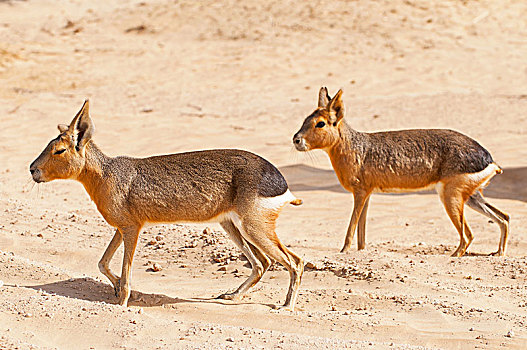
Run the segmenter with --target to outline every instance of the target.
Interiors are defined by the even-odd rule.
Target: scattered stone
[[[206,227],[203,231],[202,233],[205,235],[209,235],[213,232],[212,231],[209,227]]]
[[[25,313],[23,316],[27,318],[29,318],[33,316],[31,313]]]
[[[138,314],[143,314],[144,313],[144,309],[141,307],[140,309],[139,307]]]
[[[226,341],[230,342],[234,342],[234,339],[232,337],[228,337],[227,339],[226,337]]]
[[[305,268],[310,269],[317,269],[317,267],[314,263],[310,262],[308,262],[305,264]]]
[[[161,235],[157,235],[155,238],[156,241],[161,241],[165,238]]]
[[[162,270],[162,266],[158,263],[154,263],[152,266],[152,270],[155,272],[158,272]]]
[[[226,266],[222,266],[217,270],[220,271],[227,271],[227,270]]]
[[[43,237],[42,233],[40,233],[36,235],[38,236],[36,237],[42,238],[43,238]]]
[[[146,244],[149,245],[154,245],[158,242],[157,241],[152,239],[153,240],[151,240]]]
[[[515,336],[515,334],[513,330],[509,330],[506,335],[506,337],[511,338]]]

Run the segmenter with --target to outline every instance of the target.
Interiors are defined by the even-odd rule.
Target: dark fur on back
[[[262,161],[260,162],[262,171],[260,172],[262,175],[260,182],[258,185],[258,194],[263,197],[273,197],[278,196],[286,192],[288,188],[287,182],[283,176],[278,169],[265,159],[259,157]]]

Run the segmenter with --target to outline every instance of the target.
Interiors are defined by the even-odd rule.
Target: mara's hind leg
[[[241,223],[243,228],[241,232],[244,238],[264,253],[265,255],[281,264],[288,270],[290,277],[290,282],[288,292],[283,307],[293,311],[298,294],[298,290],[303,272],[304,267],[303,260],[285,247],[279,240],[275,232],[275,221],[277,216],[277,212],[270,212],[264,217],[251,217],[243,218]]]
[[[261,251],[243,238],[240,232],[231,220],[227,220],[220,223],[220,224],[228,234],[231,239],[247,258],[252,268],[251,274],[248,279],[244,282],[232,293],[225,293],[219,296],[218,298],[230,300],[235,300],[241,297],[253,286],[258,282],[269,267],[271,262]]]
[[[100,260],[98,264],[99,269],[103,275],[105,275],[110,281],[114,287],[115,295],[119,297],[119,277],[112,272],[109,267],[109,263],[118,248],[122,242],[122,235],[118,228],[115,233],[112,239]]]
[[[507,240],[509,232],[509,226],[510,218],[508,214],[502,212],[498,209],[487,202],[479,191],[471,196],[467,201],[467,205],[474,210],[486,216],[499,225],[501,233],[499,245],[497,251],[490,254],[493,255],[501,256],[505,255],[506,251]]]
[[[456,257],[460,257],[464,255],[473,238],[472,234],[464,216],[464,207],[465,201],[464,196],[458,184],[454,182],[443,184],[439,191],[439,194],[442,202],[448,215],[458,232],[460,237],[460,242],[458,247],[451,256]]]

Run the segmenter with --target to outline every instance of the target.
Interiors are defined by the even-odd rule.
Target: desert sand
[[[518,0],[487,1],[291,1],[97,1],[0,0],[0,349],[162,349],[273,348],[322,349],[527,348],[527,141],[527,2]],[[79,183],[69,180],[34,185],[27,167],[57,133],[56,124],[69,122],[86,98],[90,98],[92,119],[96,126],[95,142],[108,155],[144,156],[213,148],[242,148],[260,154],[282,170],[294,194],[305,201],[301,207],[285,207],[276,228],[281,241],[308,261],[295,312],[273,310],[284,301],[289,276],[281,266],[274,266],[242,302],[219,301],[213,298],[238,286],[250,273],[247,263],[218,225],[163,225],[147,228],[141,235],[133,266],[131,306],[122,308],[96,265],[113,234]],[[489,201],[512,216],[507,258],[485,256],[498,248],[499,227],[471,210],[466,213],[475,236],[467,257],[450,258],[460,239],[434,192],[374,195],[370,203],[366,250],[340,254],[354,197],[340,187],[324,152],[296,153],[290,141],[305,117],[315,108],[319,86],[327,86],[331,94],[343,88],[347,123],[362,131],[414,128],[453,128],[476,139],[489,150],[504,172],[484,191]],[[121,248],[112,262],[112,269],[120,272]],[[152,272],[154,262],[163,270]]]

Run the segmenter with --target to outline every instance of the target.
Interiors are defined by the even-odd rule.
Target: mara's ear
[[[57,126],[59,131],[62,133],[66,132],[69,128],[69,126],[65,124],[58,124]]]
[[[90,100],[86,99],[83,105],[77,114],[72,121],[68,128],[69,132],[77,134],[77,143],[76,147],[77,151],[82,152],[84,151],[84,147],[88,141],[92,138],[94,131],[94,126],[89,115],[89,101]]]
[[[318,103],[318,107],[326,108],[331,98],[328,93],[328,91],[326,87],[321,87],[320,91],[319,89]]]
[[[342,99],[342,95],[343,93],[341,89],[337,92],[337,93],[329,102],[327,106],[327,109],[329,113],[329,122],[335,125],[344,117],[344,105]]]

